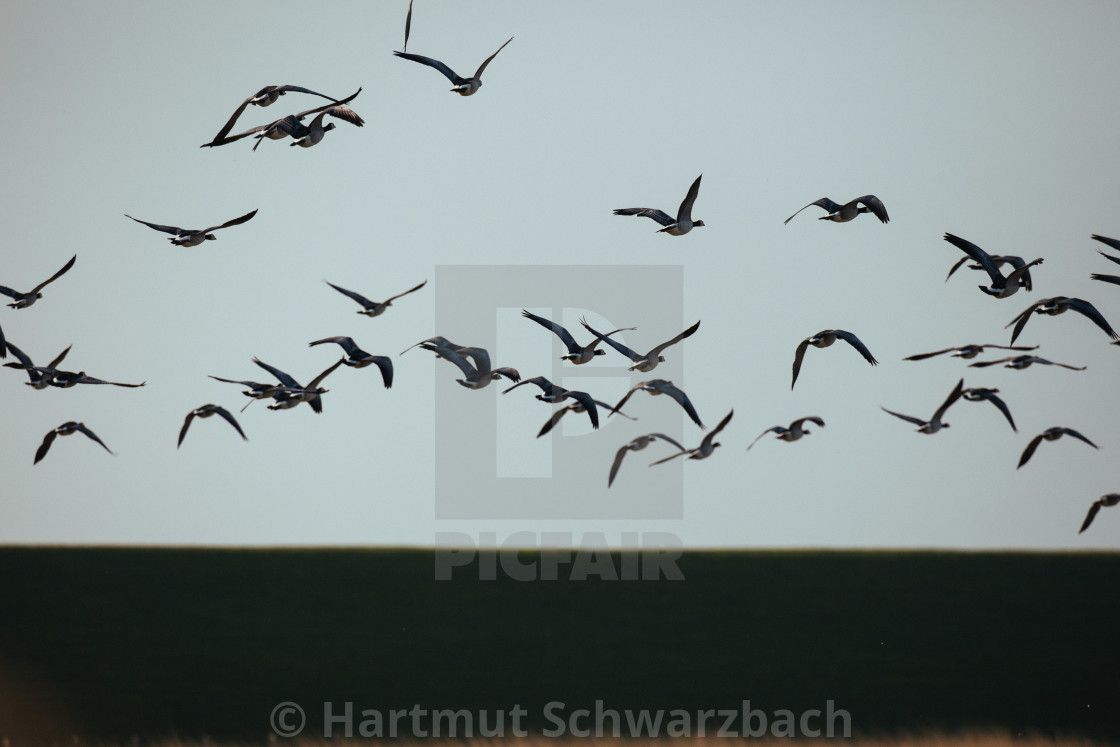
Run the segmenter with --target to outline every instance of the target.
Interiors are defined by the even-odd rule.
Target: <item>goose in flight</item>
[[[948,423],[941,420],[948,408],[962,396],[963,388],[963,377],[948,397],[935,412],[930,420],[926,421],[889,410],[885,407],[881,407],[885,412],[919,426],[917,431],[924,434],[933,434],[944,428],[950,427]]]
[[[451,91],[463,96],[470,96],[477,92],[482,85],[481,76],[487,66],[502,49],[512,41],[512,36],[501,47],[483,62],[472,77],[464,78],[458,75],[444,63],[429,57],[403,52],[394,52],[393,55],[426,65],[437,70],[449,79],[453,85]],[[407,31],[408,21],[406,21],[406,45],[407,43]]]
[[[195,417],[206,418],[216,414],[220,416],[236,429],[243,439],[247,441],[248,439],[235,419],[226,409],[214,404],[206,404],[189,412],[179,434],[177,449],[180,447],[187,433],[189,427],[192,421]]]
[[[628,452],[644,450],[648,445],[659,440],[665,441],[675,446],[682,453],[688,452],[679,442],[664,433],[650,433],[638,437],[618,449],[612,464],[608,480],[608,488],[610,488],[620,468],[622,461]]]
[[[1020,356],[1004,358],[996,360],[972,363],[969,367],[979,367],[981,368],[1004,363],[1004,367],[1018,370],[1025,369],[1033,364],[1037,363],[1041,365],[1055,365],[1072,370],[1086,370],[1085,366],[1078,367],[1062,363],[1058,363],[1033,355],[1020,355]]]
[[[999,269],[992,256],[973,243],[949,233],[945,233],[943,239],[964,251],[966,255],[982,266],[992,281],[990,287],[978,286],[984,293],[1001,299],[1013,295],[1022,286],[1030,289],[1029,268],[1043,263],[1043,258],[1038,258],[1030,262],[1022,262],[1021,258],[1006,258],[1015,268],[1005,277]],[[1011,260],[1018,259],[1018,263]]]
[[[128,388],[137,388],[146,386],[146,382],[142,382],[138,384],[123,383],[107,381],[88,376],[83,372],[74,372],[60,371],[56,370],[48,382],[50,386],[61,388],[69,388],[80,384],[101,385],[109,385]]]
[[[348,356],[342,359],[342,363],[353,368],[361,368],[371,365],[375,365],[379,368],[385,389],[391,388],[393,377],[393,367],[391,359],[386,356],[373,355],[359,348],[352,338],[345,336],[327,337],[310,343],[309,346],[332,343],[340,345]]]
[[[1111,507],[1120,504],[1120,493],[1113,493],[1102,496],[1091,505],[1080,529],[1079,534],[1085,531],[1091,524],[1102,507]]]
[[[542,375],[522,380],[502,391],[504,395],[523,385],[530,384],[538,387],[543,393],[535,395],[536,399],[551,404],[560,403],[570,399],[580,404],[589,417],[593,429],[598,429],[599,425],[598,411],[595,400],[586,392],[569,390],[554,384]]]
[[[584,402],[578,400],[556,410],[549,419],[542,427],[537,436],[537,439],[547,434],[556,426],[566,413],[571,412],[577,413],[590,412]],[[596,408],[605,408],[611,415],[618,414],[631,420],[637,420],[615,409],[608,404],[597,400],[592,400]]]
[[[692,184],[680,205],[675,219],[659,209],[643,208],[633,208],[617,209],[613,210],[613,215],[649,217],[664,227],[656,232],[664,232],[674,236],[678,236],[686,234],[696,227],[705,226],[704,220],[693,220],[691,215],[693,206],[698,195],[702,173]]]
[[[701,460],[709,457],[713,453],[715,448],[722,445],[718,442],[714,441],[715,436],[728,424],[734,414],[732,409],[720,422],[715,428],[705,435],[700,445],[693,449],[680,452],[658,460],[649,465],[652,466],[666,462],[681,456],[687,454],[689,459]]]
[[[644,391],[652,395],[667,395],[677,402],[700,428],[705,429],[693,405],[685,393],[673,385],[671,381],[660,379],[642,381],[630,389],[614,407],[613,411],[620,411],[629,398],[637,391]]]
[[[791,423],[788,428],[778,425],[769,428],[762,432],[747,448],[747,452],[765,435],[772,432],[777,434],[776,439],[788,442],[793,442],[799,440],[803,435],[807,435],[812,432],[802,426],[805,421],[810,421],[821,427],[825,426],[823,419],[817,416],[807,416],[796,420]]]
[[[72,268],[76,260],[76,253],[59,271],[27,292],[20,292],[4,286],[0,286],[0,293],[13,299],[11,303],[6,304],[11,308],[18,309],[27,308],[43,297],[41,291],[44,287],[60,277]]]
[[[206,240],[217,240],[211,232],[217,230],[245,223],[254,217],[258,210],[254,209],[253,211],[237,218],[232,219],[222,224],[199,230],[182,228],[151,223],[138,219],[126,214],[124,216],[158,231],[169,233],[173,235],[169,240],[173,245],[180,246],[194,247]]]
[[[836,222],[847,222],[852,220],[862,213],[872,213],[884,224],[889,222],[889,217],[884,204],[880,199],[873,195],[865,195],[842,205],[824,196],[800,209],[783,222],[787,225],[798,213],[809,207],[816,206],[825,209],[828,214],[818,219]]]
[[[209,143],[204,143],[199,147],[215,147],[235,142],[249,136],[255,136],[258,142],[253,146],[255,151],[262,138],[281,139],[289,134],[281,125],[285,120],[294,119],[297,123],[309,116],[325,112],[358,126],[364,126],[364,120],[346,105],[362,91],[360,87],[354,94],[339,100],[332,99],[330,103],[275,120],[267,124],[254,127],[232,136],[228,135],[245,105],[244,103],[235,114]],[[329,125],[324,129],[333,129],[333,125]]]
[[[1010,264],[1013,270],[1023,268],[1026,264],[1022,257],[1009,255],[989,255],[994,265],[998,268],[1005,264]],[[1033,285],[1028,267],[1018,278],[1018,286],[1029,292],[1033,290]],[[969,254],[958,260],[951,268],[946,277],[945,282],[962,266],[973,259]],[[974,261],[968,267],[973,270],[985,270],[984,266],[978,262]]]
[[[391,306],[393,301],[423,288],[427,284],[427,279],[420,284],[401,293],[391,297],[387,300],[382,302],[375,302],[353,291],[338,286],[333,284],[328,281],[324,281],[331,287],[343,295],[347,296],[361,305],[363,309],[356,312],[356,313],[372,317],[379,316],[384,313],[389,306]]]
[[[559,358],[563,360],[567,360],[576,365],[584,364],[592,360],[595,356],[604,355],[606,351],[598,347],[604,339],[597,337],[586,347],[578,344],[568,330],[557,323],[531,313],[523,309],[522,315],[527,318],[550,330],[559,337],[569,352]],[[632,331],[637,328],[619,328],[603,336],[608,337],[621,331]],[[586,326],[586,320],[581,317],[580,322]]]
[[[53,442],[57,436],[65,436],[80,432],[99,444],[110,454],[114,454],[97,435],[80,422],[68,421],[47,433],[36,452],[33,463],[37,464],[45,457]]]
[[[985,348],[992,348],[1019,351],[1028,351],[1037,349],[1039,346],[1021,347],[996,345],[992,344],[969,344],[964,346],[949,348],[933,352],[914,355],[903,358],[903,360],[917,361],[926,359],[949,352],[954,351],[952,357],[956,357],[964,359],[971,359],[984,352]]]
[[[253,362],[273,375],[283,385],[275,390],[271,397],[277,402],[267,407],[272,410],[287,409],[297,406],[301,402],[307,402],[315,413],[321,414],[322,410],[321,394],[330,391],[318,385],[344,362],[340,359],[313,379],[306,387],[302,386],[288,374],[254,357]]]
[[[6,343],[7,350],[17,358],[18,362],[11,362],[2,364],[7,367],[26,371],[30,379],[26,384],[36,389],[42,390],[47,388],[57,373],[57,367],[66,357],[72,346],[67,347],[46,366],[35,366],[31,360],[22,350],[10,343]]]
[[[967,388],[962,390],[962,396],[964,400],[975,402],[990,401],[1004,415],[1015,433],[1017,428],[1007,405],[1001,398],[997,396],[999,390],[986,388]]]
[[[807,347],[811,345],[818,348],[825,348],[830,346],[838,339],[846,341],[853,347],[873,366],[878,365],[877,361],[866,346],[852,333],[842,330],[824,330],[800,342],[795,351],[795,358],[793,362],[791,390],[793,389],[799,374]]]
[[[1120,339],[1120,335],[1116,333],[1100,312],[1089,302],[1079,298],[1055,297],[1042,300],[1033,304],[1007,324],[1005,328],[1014,326],[1011,342],[1013,344],[1031,317],[1032,312],[1036,314],[1057,315],[1071,309],[1081,314],[1092,321],[1114,340]]]
[[[288,92],[304,93],[320,97],[329,100],[333,106],[341,102],[336,99],[300,86],[290,85],[281,85],[279,86],[266,86],[242,102],[227,122],[210,143],[200,147],[219,145],[232,140],[226,140],[227,136],[243,112],[250,105],[263,108],[271,105]]]
[[[633,361],[634,365],[630,366],[628,370],[632,371],[636,370],[645,373],[653,370],[660,363],[666,360],[660,353],[666,348],[675,344],[695,333],[700,325],[699,321],[672,339],[655,347],[645,354],[640,354],[592,328],[585,320],[581,320],[581,324],[596,337]],[[614,334],[620,330],[615,330]]]
[[[1064,427],[1051,427],[1034,437],[1028,444],[1022,454],[1016,469],[1020,468],[1028,462],[1042,441],[1056,441],[1064,435],[1069,435],[1091,446],[1096,449],[1100,449],[1097,445],[1080,433],[1072,429]]]
[[[481,389],[487,386],[491,381],[504,377],[516,383],[520,381],[521,377],[518,371],[510,367],[492,368],[488,351],[478,347],[458,347],[454,349],[435,346],[429,343],[420,343],[423,348],[437,353],[437,357],[442,357],[459,367],[465,378],[455,380],[461,385],[469,389]],[[474,360],[473,365],[467,358]]]

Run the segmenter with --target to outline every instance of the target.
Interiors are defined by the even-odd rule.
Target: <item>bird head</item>
[[[705,226],[705,224],[703,220],[698,220],[693,223],[693,227],[700,227]]]
[[[211,233],[205,235],[205,240],[216,240],[217,237],[213,234]]]

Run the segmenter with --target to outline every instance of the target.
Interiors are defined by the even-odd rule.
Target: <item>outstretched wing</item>
[[[780,433],[786,430],[786,428],[782,426],[774,426],[765,430],[760,434],[751,443],[747,448],[747,452],[765,435],[772,432],[776,433]]]
[[[208,232],[245,223],[254,217],[259,210],[255,209],[254,210],[242,216],[230,220],[220,225],[208,228],[203,232]]]
[[[188,431],[190,425],[196,415],[195,410],[191,410],[186,417],[178,437],[177,448],[181,447],[181,445]]]
[[[787,225],[795,216],[808,207],[815,206],[821,207],[831,214],[838,210],[843,206],[826,197],[823,197],[810,203],[797,211],[783,222]]]
[[[44,287],[60,277],[72,268],[76,260],[76,253],[62,268],[49,278],[36,286],[28,293],[32,294],[36,294]]]
[[[1102,501],[1098,500],[1092,504],[1079,530],[1079,534],[1085,531],[1091,524],[1102,506]]]
[[[302,388],[295,379],[286,373],[254,357],[253,362],[270,373],[285,386],[293,388]]]
[[[806,339],[799,343],[795,351],[795,357],[792,366],[792,373],[791,392],[794,387],[800,371],[805,353],[809,344],[809,338]]]
[[[1016,469],[1020,468],[1027,463],[1043,439],[1043,434],[1039,434],[1030,441],[1022,454]]]
[[[623,209],[616,209],[612,212],[615,215],[648,217],[654,220],[662,226],[669,226],[675,222],[674,219],[659,209],[641,208],[627,208]]]
[[[837,337],[844,340],[854,347],[872,366],[879,364],[869,350],[854,334],[843,330],[831,330]]]
[[[1100,328],[1114,340],[1120,339],[1120,335],[1117,334],[1099,311],[1089,302],[1079,298],[1071,298],[1066,302],[1070,308],[1080,313],[1090,319]]]
[[[215,407],[213,411],[227,421],[230,425],[234,427],[244,440],[248,441],[247,437],[231,413],[221,407]]]
[[[662,393],[666,394],[673,398],[686,412],[696,425],[697,424],[702,430],[705,427],[701,421],[693,405],[685,393],[670,382],[666,382],[662,387]],[[729,418],[729,416],[724,419],[724,424]]]
[[[440,72],[452,82],[456,86],[466,84],[468,81],[457,74],[445,64],[435,59],[415,54],[403,52],[393,52],[394,55],[409,60],[432,67]]]
[[[46,435],[36,452],[33,463],[37,463],[45,457],[57,435],[57,430],[51,430]]]
[[[889,222],[889,217],[884,204],[880,199],[873,195],[867,195],[856,199],[856,202],[864,205],[884,224]]]
[[[527,318],[550,330],[557,335],[571,354],[579,354],[582,350],[568,330],[562,326],[552,321],[533,314],[523,309],[522,315]]]
[[[646,356],[651,357],[659,355],[664,349],[679,342],[695,333],[700,325],[700,320],[680,334],[670,340],[659,345],[652,349]]]
[[[903,360],[908,360],[915,361],[927,359],[941,354],[960,349],[958,348],[949,348],[933,352],[913,355],[903,358]],[[966,257],[963,261],[968,261]]]
[[[1061,430],[1065,434],[1074,437],[1095,448],[1100,448],[1086,437],[1073,429],[1063,427]]]
[[[973,243],[949,233],[945,233],[943,238],[967,254],[971,258],[977,262],[989,275],[993,288],[1003,288],[1006,281],[989,254]]]
[[[474,79],[478,80],[487,66],[502,49],[512,41],[513,37],[510,37],[510,39],[498,48],[498,50],[487,58],[479,67],[474,75]]]
[[[108,453],[113,454],[113,453],[96,434],[89,429],[82,423],[78,423],[75,427],[75,430],[84,434],[91,439],[102,446]]]
[[[328,285],[337,291],[349,297],[360,304],[366,309],[372,309],[378,305],[376,303],[371,301],[365,297],[355,292],[335,285],[329,282],[324,280]]]
[[[145,225],[155,230],[176,235],[187,233],[184,229],[177,227],[152,223],[138,219],[136,219],[126,213],[125,216],[137,222]]]
[[[385,303],[388,304],[397,299],[414,292],[419,290],[425,286],[427,282],[427,279],[421,283],[417,285],[412,288],[394,296],[390,297]]]
[[[678,210],[677,219],[679,221],[687,218],[691,219],[691,213],[694,203],[697,198],[702,177],[702,173],[693,183],[690,187],[684,199],[681,203]]]
[[[581,324],[590,332],[602,341],[606,343],[617,351],[635,362],[643,359],[643,356],[630,349],[624,345],[600,333],[594,329],[585,321],[581,319]]]
[[[894,416],[919,426],[920,427],[926,424],[927,422],[918,418],[906,415],[893,411],[881,406],[881,409]]]
[[[935,412],[930,422],[938,422],[949,408],[952,405],[962,396],[963,388],[963,378],[961,378],[957,385],[947,398]]]

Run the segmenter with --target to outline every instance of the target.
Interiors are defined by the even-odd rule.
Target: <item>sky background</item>
[[[40,365],[73,343],[65,369],[148,386],[31,390],[22,372],[0,369],[0,542],[244,545],[430,545],[439,532],[558,532],[620,541],[623,532],[669,532],[689,546],[768,547],[1118,548],[1120,515],[1107,511],[1080,537],[1076,532],[1092,500],[1116,490],[1118,346],[1077,313],[1031,319],[1020,340],[1051,360],[1089,366],[1084,373],[1050,367],[970,369],[949,356],[904,363],[903,356],[969,343],[1008,343],[1007,323],[1033,301],[1058,294],[1085,298],[1120,325],[1120,289],[1088,278],[1120,269],[1098,256],[1091,233],[1120,237],[1116,86],[1120,4],[1024,2],[826,3],[415,3],[409,51],[438,58],[465,76],[511,36],[472,98],[455,96],[439,72],[391,55],[401,47],[407,2],[334,2],[312,14],[303,3],[5,3],[0,8],[0,110],[13,129],[0,142],[0,284],[27,291],[78,253],[77,265],[28,310],[0,309],[0,329]],[[464,325],[434,328],[437,294],[470,290],[436,285],[437,267],[475,265],[610,265],[618,296],[634,313],[601,321],[640,329],[621,338],[644,350],[682,331],[646,321],[663,300],[628,281],[621,265],[679,265],[684,289],[671,315],[701,330],[666,353],[707,426],[736,410],[712,459],[682,465],[684,515],[678,519],[436,520],[438,395],[491,401],[505,428],[524,419],[525,449],[552,447],[533,437],[549,410],[529,397],[460,390],[455,369],[407,346],[438,333],[465,345],[485,344]],[[195,420],[181,450],[174,445],[186,412],[208,401],[239,410],[245,397],[206,375],[268,381],[254,354],[306,383],[341,352],[307,342],[349,334],[367,351],[395,356],[396,382],[385,391],[375,369],[340,369],[326,381],[325,411],[268,412],[260,402],[239,416],[248,444],[218,419]],[[287,82],[340,98],[363,88],[351,105],[367,122],[360,130],[342,122],[311,150],[276,141],[201,149],[244,98],[266,85]],[[641,419],[560,437],[598,439],[600,459],[578,475],[553,475],[585,500],[612,501],[605,480],[616,449],[638,434],[673,428],[695,447],[703,434],[668,403],[639,394],[626,411]],[[941,238],[948,231],[993,252],[1043,258],[1032,292],[997,301],[976,290],[982,273],[944,274],[962,254]],[[493,312],[504,341],[491,357],[529,377],[558,341],[510,308]],[[949,412],[950,429],[929,438],[879,407],[928,418],[963,374],[966,386],[999,387],[1020,428],[1016,435],[992,405],[961,402]],[[612,216],[613,208],[640,206],[674,212],[692,181],[704,174],[693,215],[707,225],[681,238],[658,233],[652,220]],[[871,192],[884,200],[892,219],[830,224],[815,207],[782,225],[796,209],[824,195],[842,202]],[[796,390],[789,391],[790,366],[798,341],[829,327],[857,333],[881,363],[872,369],[846,344],[808,351]],[[191,228],[218,224],[256,208],[257,217],[196,248],[181,248],[122,215]],[[324,278],[380,301],[428,278],[429,285],[373,320],[323,283]],[[31,460],[46,431],[69,419],[84,421],[119,455],[112,457],[80,436],[58,440],[39,466]],[[1030,437],[1055,424],[1075,428],[1100,445],[1099,452],[1069,438],[1043,445],[1024,469],[1014,468]],[[828,423],[796,444],[752,440],[764,429],[810,414]],[[237,131],[321,104],[317,98],[291,93],[267,109],[245,111]],[[653,448],[627,456],[619,482],[665,454]],[[554,314],[586,340],[574,318],[601,310],[578,304]],[[469,317],[495,303],[480,293]]]

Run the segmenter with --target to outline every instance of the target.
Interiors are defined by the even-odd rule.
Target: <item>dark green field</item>
[[[890,552],[688,552],[679,562],[685,581],[478,581],[477,569],[458,569],[455,581],[434,582],[431,550],[221,550],[0,548],[0,735],[19,741],[78,736],[89,740],[161,737],[266,740],[274,705],[293,700],[308,712],[307,736],[322,735],[323,701],[352,702],[354,710],[403,708],[526,709],[525,725],[540,731],[554,725],[541,715],[547,702],[564,701],[564,714],[603,700],[603,709],[740,709],[744,699],[761,711],[823,709],[828,699],[849,713],[855,733],[986,728],[1120,740],[1120,592],[1120,555]]]

